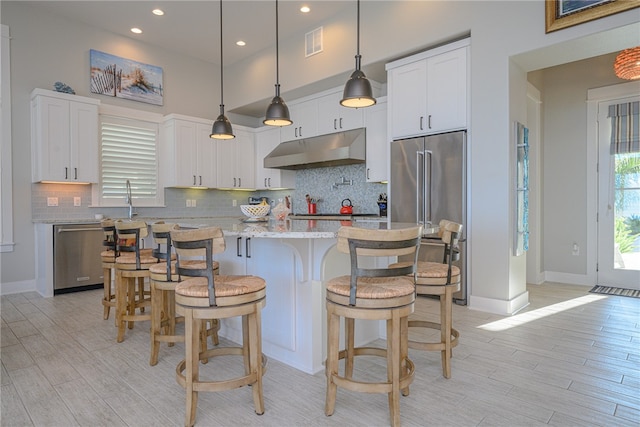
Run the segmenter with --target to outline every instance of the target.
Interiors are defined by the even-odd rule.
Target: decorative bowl
[[[266,217],[269,213],[270,209],[270,205],[241,205],[240,207],[243,214],[250,218],[259,218]]]

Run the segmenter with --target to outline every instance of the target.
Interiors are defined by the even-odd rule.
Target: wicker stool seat
[[[338,387],[357,392],[388,394],[391,425],[400,426],[400,393],[408,395],[410,385],[414,378],[414,363],[408,358],[407,327],[408,317],[414,311],[415,291],[414,278],[406,276],[415,272],[415,265],[422,227],[415,227],[393,230],[375,230],[350,227],[339,228],[337,249],[341,252],[351,254],[351,275],[333,278],[327,282],[326,297],[327,320],[328,324],[326,373],[327,383],[325,413],[328,417],[334,412]],[[355,319],[386,321],[387,348],[365,347],[354,347]],[[364,382],[353,377],[355,356],[375,356],[387,358],[387,380],[376,382]],[[367,257],[413,255],[415,261],[411,264],[397,269],[386,268],[364,267]],[[340,319],[345,319],[345,350],[340,350]],[[339,373],[339,362],[344,358],[344,374]]]
[[[439,237],[444,244],[444,254],[442,263],[435,262],[419,261],[416,268],[416,295],[421,296],[438,296],[440,306],[440,323],[422,320],[410,319],[408,324],[409,328],[426,328],[440,330],[440,340],[432,342],[409,340],[409,348],[427,351],[440,351],[444,378],[451,378],[451,365],[452,349],[458,345],[459,332],[452,327],[452,310],[453,294],[460,290],[461,283],[460,268],[451,263],[457,260],[459,255],[456,248],[457,241],[462,230],[462,225],[444,219],[439,225]],[[401,262],[390,265],[391,268],[406,265]]]
[[[264,413],[264,405],[262,379],[267,359],[262,355],[261,332],[261,310],[266,304],[266,283],[262,278],[255,276],[230,276],[213,274],[213,254],[223,252],[225,248],[224,235],[219,227],[210,227],[196,230],[171,230],[171,239],[177,254],[176,268],[181,280],[175,288],[176,314],[184,316],[185,328],[185,359],[176,366],[176,380],[186,391],[186,403],[185,426],[192,426],[195,422],[196,411],[199,391],[210,392],[228,390],[244,386],[251,385],[255,411],[259,415]],[[242,316],[242,329],[243,339],[242,346],[234,347],[221,347],[200,351],[202,319],[223,319]],[[242,356],[244,364],[244,375],[235,378],[216,381],[201,380],[199,375],[200,361],[222,356]],[[206,261],[205,269],[183,268],[183,262],[198,251]]]

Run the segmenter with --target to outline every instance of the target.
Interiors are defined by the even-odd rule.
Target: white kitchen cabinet
[[[100,100],[35,88],[31,95],[31,139],[32,161],[32,182],[52,181],[56,182],[95,183],[99,182],[99,151],[98,110]]]
[[[467,128],[468,88],[468,75],[467,71],[469,43],[466,39],[387,64],[388,78],[389,117],[391,128],[391,137],[395,139],[459,130]]]
[[[340,91],[321,96],[317,99],[318,105],[318,133],[319,135],[354,129],[363,127],[364,119],[363,109],[359,109],[344,107],[339,104],[344,92]]]
[[[296,351],[296,271],[295,252],[291,247],[275,239],[225,236],[226,250],[215,258],[220,264],[220,275],[255,275],[263,278],[266,282],[267,290],[266,305],[262,312],[262,340],[268,346],[275,346],[291,351]],[[224,321],[222,326],[234,329],[237,336],[240,332],[240,324],[238,319],[232,319],[237,322]]]
[[[217,184],[216,163],[216,141],[209,137],[212,125],[211,121],[172,114],[167,117],[164,123],[164,137],[161,152],[163,157],[161,174],[164,180],[164,187],[192,187],[215,188]]]
[[[281,127],[281,141],[289,141],[299,139],[312,137],[318,135],[317,114],[318,116],[318,104],[316,99],[311,99],[288,105],[291,119],[293,121],[293,125]]]
[[[249,129],[244,129],[238,126],[234,126],[235,139],[225,140],[217,140],[216,146],[217,182],[217,188],[240,189],[255,189],[255,152],[254,133]]]
[[[364,112],[366,131],[366,182],[380,182],[388,180],[388,152],[389,148],[388,144],[387,125],[387,97],[382,97],[377,99],[377,103],[371,107],[367,107]]]
[[[257,130],[255,135],[256,139],[255,149],[256,153],[256,189],[292,188],[295,186],[295,171],[284,170],[264,167],[264,159],[273,149],[277,147],[280,142],[280,129],[273,127],[264,127]]]

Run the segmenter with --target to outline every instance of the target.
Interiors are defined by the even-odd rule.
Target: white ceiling
[[[50,1],[33,1],[31,4],[46,8],[52,12],[132,39],[180,52],[216,64],[220,63],[220,1],[173,1],[155,0],[133,1],[112,0],[102,1]],[[275,47],[275,0],[224,0],[223,5],[223,34],[225,67],[267,48]],[[316,28],[338,13],[349,13],[356,19],[356,1],[308,0],[280,0],[278,4],[279,12],[279,38],[284,39],[296,34],[303,34]],[[154,16],[151,11],[157,7],[165,11],[165,16]],[[133,27],[141,28],[144,32],[137,36],[129,30]],[[310,6],[311,12],[304,14],[299,11],[302,5]],[[235,44],[240,39],[248,43],[243,48]]]

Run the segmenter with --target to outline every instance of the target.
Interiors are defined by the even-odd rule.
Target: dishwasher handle
[[[58,233],[69,232],[89,231],[101,231],[104,229],[97,227],[93,228],[67,228],[65,229],[61,228],[57,230]]]

